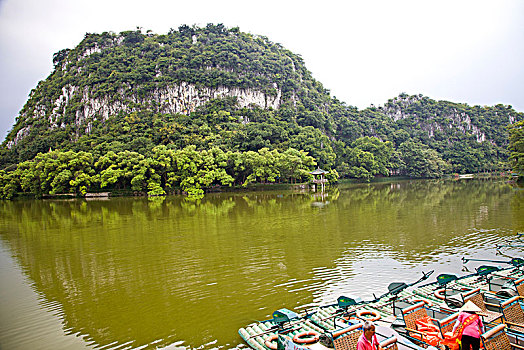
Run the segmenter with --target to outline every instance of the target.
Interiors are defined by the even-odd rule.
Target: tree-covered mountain
[[[216,150],[241,154],[276,151],[280,155],[290,149],[307,152],[317,166],[338,172],[340,176],[368,179],[377,175],[401,174],[420,177],[435,177],[447,172],[465,173],[503,168],[508,156],[508,138],[506,126],[524,119],[524,115],[515,111],[509,106],[479,107],[402,94],[382,106],[359,110],[332,97],[307,69],[301,57],[264,37],[241,32],[238,28],[210,24],[203,28],[183,26],[166,34],[143,33],[140,29],[118,33],[87,34],[77,47],[59,51],[53,56],[54,70],[32,92],[0,150],[0,167],[7,175],[39,154],[53,151],[91,154],[93,164],[109,154],[121,155],[132,151],[148,160],[158,153],[158,145],[173,152],[190,148],[197,152]],[[104,169],[93,167],[91,176],[99,176]],[[92,186],[101,187],[101,180],[93,178]],[[270,179],[281,179],[280,169]],[[165,189],[165,179],[157,183]],[[244,172],[243,179],[251,175]],[[256,181],[263,179],[254,175]]]

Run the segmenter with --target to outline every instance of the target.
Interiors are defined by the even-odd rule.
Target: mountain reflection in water
[[[461,256],[502,260],[494,248],[524,228],[524,195],[522,191],[502,182],[469,180],[465,181],[419,181],[348,185],[330,190],[322,196],[306,192],[278,191],[210,194],[194,201],[178,196],[149,200],[145,198],[113,198],[109,200],[25,200],[0,202],[0,248],[2,285],[12,278],[18,280],[0,294],[0,320],[0,348],[34,348],[34,339],[29,334],[56,334],[45,338],[42,348],[134,348],[138,347],[227,348],[242,346],[236,330],[250,322],[268,318],[274,310],[284,307],[294,309],[309,305],[333,303],[339,295],[350,294],[366,299],[385,292],[389,283],[401,281],[412,282],[420,277],[420,272],[432,269],[444,272],[461,273]],[[27,322],[35,313],[43,311],[48,322]],[[24,288],[36,296],[20,306]],[[522,256],[520,248],[506,248],[505,254]]]

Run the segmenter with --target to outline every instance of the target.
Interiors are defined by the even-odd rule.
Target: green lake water
[[[202,200],[192,201],[180,195],[152,200],[145,198],[115,198],[103,200],[32,200],[0,201],[0,349],[102,349],[128,348],[207,349],[245,347],[236,330],[250,322],[269,318],[274,310],[284,307],[300,311],[307,306],[333,303],[340,294],[371,299],[373,294],[383,294],[391,282],[414,282],[425,271],[465,274],[462,258],[510,260],[497,252],[494,244],[502,244],[524,229],[524,190],[501,181],[434,181],[418,180],[339,186],[322,195],[304,191],[267,191],[208,194]],[[523,256],[521,248],[505,248],[501,252],[509,256]],[[472,270],[477,265],[470,263],[465,266]]]

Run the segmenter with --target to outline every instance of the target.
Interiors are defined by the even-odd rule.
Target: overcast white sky
[[[134,29],[138,26],[156,33],[165,33],[171,28],[177,29],[181,25],[221,23],[228,27],[238,26],[242,31],[265,36],[303,57],[308,69],[338,99],[362,109],[372,104],[381,105],[402,92],[425,95],[435,99],[479,105],[509,104],[519,111],[524,111],[524,0],[367,0],[323,1],[266,0],[262,1],[230,0],[141,0],[0,0],[0,142],[11,128],[31,89],[51,73],[53,53],[65,48],[73,48],[82,40],[86,32],[121,31]]]

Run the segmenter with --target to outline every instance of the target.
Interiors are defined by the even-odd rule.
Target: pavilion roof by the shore
[[[318,168],[317,169],[311,172],[310,173],[310,174],[315,175],[323,175],[328,173],[329,172],[322,169]]]

